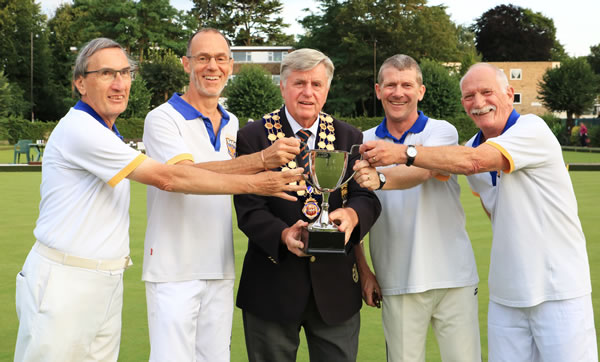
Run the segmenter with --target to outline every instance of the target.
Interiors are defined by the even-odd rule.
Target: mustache
[[[492,105],[487,106],[482,108],[475,108],[471,109],[470,113],[473,115],[477,115],[484,114],[491,111],[495,111],[496,109],[496,107]]]

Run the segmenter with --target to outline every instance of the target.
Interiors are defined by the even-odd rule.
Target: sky
[[[502,4],[511,4],[533,10],[553,20],[557,31],[556,36],[558,41],[564,46],[567,53],[571,56],[582,56],[590,54],[590,46],[600,44],[600,30],[598,26],[598,18],[600,14],[600,0],[514,0],[508,1],[486,0],[429,0],[427,5],[446,5],[446,11],[457,25],[470,25],[487,10]],[[309,14],[301,10],[308,7],[317,11],[318,0],[282,0],[284,7],[282,14],[285,22],[291,25],[286,32],[290,34],[298,34],[303,32],[302,28],[296,20]],[[42,5],[42,11],[51,16],[60,3],[71,2],[67,0],[35,0]],[[189,10],[192,6],[192,0],[170,0],[172,5],[181,10]]]

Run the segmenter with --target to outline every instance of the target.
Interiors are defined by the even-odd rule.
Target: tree
[[[283,22],[283,17],[275,16],[282,12],[283,6],[281,0],[194,0],[194,6],[191,12],[198,20],[200,26],[217,28],[225,34],[236,45],[291,45],[294,41],[293,36],[284,34],[282,30],[290,25]]]
[[[81,16],[82,10],[78,8],[74,8],[71,4],[63,3],[56,10],[54,15],[48,22],[48,27],[49,33],[48,37],[52,58],[51,66],[56,82],[54,93],[57,98],[56,110],[59,115],[65,114],[72,105],[77,101],[71,89],[72,77],[72,70],[77,54],[78,47],[82,46],[85,41],[81,36],[81,32],[74,28],[74,20]]]
[[[130,90],[129,101],[126,110],[119,116],[122,118],[144,118],[149,111],[152,97],[152,94],[146,85],[146,83],[141,75],[137,75],[132,82]]]
[[[46,16],[41,13],[40,5],[31,0],[3,0],[0,9],[0,39],[0,68],[11,83],[24,91],[23,96],[32,108],[28,112],[28,118],[32,115],[39,119],[46,120],[55,120],[59,116],[56,105],[61,99],[56,93],[57,87],[54,74],[51,67],[52,57],[48,44],[48,34],[46,24]]]
[[[578,115],[583,113],[587,109],[592,106],[595,99],[600,92],[600,76],[594,73],[591,67],[584,58],[578,58],[574,59],[569,59],[562,63],[560,67],[549,69],[543,76],[542,80],[538,84],[540,97],[539,98],[547,108],[557,112],[565,111],[567,114],[566,132],[569,136],[573,125],[573,115]]]
[[[157,49],[150,49],[145,61],[141,63],[139,71],[145,82],[152,94],[151,107],[154,108],[165,102],[175,92],[180,92],[188,82],[189,77],[184,70],[179,57],[171,50]]]
[[[132,0],[73,0],[73,8],[77,10],[78,17],[73,20],[73,30],[80,33],[80,39],[85,43],[95,38],[102,37],[113,39],[131,52],[132,49],[136,49],[136,43],[141,36],[141,32],[139,26],[136,15],[136,3]]]
[[[246,64],[241,67],[239,73],[230,82],[225,89],[224,96],[227,97],[227,109],[242,119],[248,117],[254,119],[260,119],[263,115],[280,107],[283,102],[279,88],[272,81],[270,75],[261,66],[253,64]]]
[[[461,55],[460,64],[460,68],[458,69],[458,73],[461,77],[465,74],[472,65],[481,61],[481,57],[476,48],[474,40],[475,35],[470,28],[461,25],[457,27],[458,39],[458,48]]]
[[[30,105],[29,102],[25,101],[23,95],[23,91],[16,85],[9,82],[3,71],[0,71],[0,117],[6,117],[11,116],[24,117],[30,109]]]
[[[140,62],[143,61],[142,54],[151,46],[159,46],[159,47],[173,50],[177,55],[182,56],[185,54],[188,40],[196,29],[191,29],[186,26],[186,20],[183,12],[177,10],[171,6],[169,0],[139,0],[136,5],[136,11],[138,27],[140,36],[134,47],[135,51],[140,54]]]
[[[600,75],[600,44],[596,44],[598,45],[592,46],[590,48],[590,55],[587,56],[587,60],[590,65],[592,69],[596,74]]]
[[[420,64],[423,75],[423,83],[427,89],[423,100],[419,102],[419,107],[425,114],[434,118],[448,120],[453,118],[463,112],[461,104],[461,95],[458,76],[450,74],[449,69],[438,63],[427,59],[423,59]]]
[[[330,56],[336,68],[326,108],[328,112],[346,116],[368,115],[375,116],[382,112],[375,112],[376,103],[373,80],[380,64],[387,58],[400,52],[411,56],[418,61],[422,58],[429,58],[436,61],[453,62],[460,61],[467,50],[464,43],[459,45],[459,34],[457,28],[446,12],[444,6],[426,6],[426,1],[416,0],[401,1],[397,0],[350,0],[346,1],[334,0],[321,0],[319,14],[312,13],[300,21],[307,33],[300,37],[298,46],[320,49]]]
[[[476,36],[475,40],[477,49],[482,55],[484,61],[540,61],[555,60],[552,55],[559,56],[564,53],[564,49],[556,39],[556,31],[553,20],[545,17],[540,13],[509,4],[510,5],[500,5],[487,11],[480,17],[476,21],[472,28]]]

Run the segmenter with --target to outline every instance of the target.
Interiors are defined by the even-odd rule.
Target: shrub
[[[541,117],[547,124],[561,145],[567,145],[566,130],[566,125],[564,125],[561,119],[557,117],[550,113],[543,114]]]
[[[423,59],[420,64],[423,75],[423,83],[426,88],[426,92],[422,101],[419,102],[419,107],[426,115],[436,119],[443,119],[454,118],[460,114],[464,113],[461,104],[461,94],[458,77],[449,73],[448,69],[442,65],[432,60]]]
[[[594,126],[589,128],[588,129],[588,137],[590,141],[591,142],[587,146],[596,147],[600,147],[600,126]]]
[[[126,110],[120,116],[124,118],[144,118],[149,111],[152,97],[152,92],[148,89],[145,81],[141,75],[137,75],[132,82],[128,104]]]
[[[465,112],[462,112],[446,120],[450,123],[455,126],[457,130],[459,139],[459,144],[463,144],[476,134],[479,130],[475,124],[472,120]]]
[[[58,122],[44,122],[40,121],[32,122],[25,119],[14,117],[9,117],[5,118],[0,118],[0,139],[8,139],[9,143],[13,144],[22,139],[27,139],[36,140],[40,139],[47,140],[50,134]],[[141,139],[143,134],[143,129],[144,119],[140,118],[124,119],[118,118],[116,123],[120,133],[126,139]]]
[[[568,144],[573,145],[580,145],[580,138],[579,134],[580,126],[573,126],[571,130],[570,138],[569,139],[570,143]]]
[[[239,73],[230,81],[225,90],[223,95],[227,98],[227,109],[236,115],[239,119],[244,121],[248,118],[257,119],[261,119],[263,115],[281,107],[283,102],[279,88],[273,83],[269,74],[261,66],[252,64],[242,65]]]

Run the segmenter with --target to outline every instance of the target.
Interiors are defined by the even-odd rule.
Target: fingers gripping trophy
[[[344,180],[349,161],[353,154],[358,154],[358,149],[360,145],[353,145],[350,151],[332,150],[323,150],[317,149],[308,151],[308,177],[307,182],[322,194],[321,212],[316,221],[310,224],[303,233],[302,237],[305,247],[304,253],[309,254],[329,253],[338,254],[346,254],[349,249],[349,244],[345,243],[345,234],[338,230],[337,226],[329,220],[329,195],[350,181],[353,177],[354,173]],[[298,164],[305,162],[299,159]],[[318,209],[318,207],[315,203],[314,207]]]

